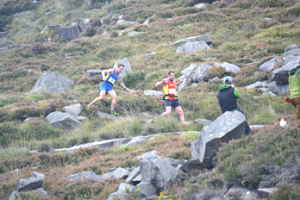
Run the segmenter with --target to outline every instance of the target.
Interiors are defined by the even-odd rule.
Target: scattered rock
[[[211,124],[213,121],[205,119],[196,119],[195,122],[199,123],[197,124],[207,125]]]
[[[150,90],[145,90],[144,93],[144,95],[154,96],[159,97],[163,97],[164,95],[164,93],[160,91]]]
[[[101,75],[102,70],[100,69],[95,69],[91,70],[87,70],[86,73],[91,76],[100,75]]]
[[[189,42],[185,43],[178,47],[175,53],[192,53],[202,50],[210,49],[212,48],[205,43],[206,42],[200,41],[192,41],[194,42]]]
[[[71,89],[74,87],[74,81],[64,76],[54,72],[44,72],[42,76],[40,76],[37,82],[33,88],[32,91],[37,92],[43,90],[47,92],[53,93],[60,92],[60,93],[69,91]]]
[[[147,59],[149,57],[156,56],[157,54],[157,52],[152,52],[144,55],[144,59]]]
[[[113,69],[116,69],[118,64],[122,64],[124,65],[124,69],[121,73],[123,77],[125,75],[131,73],[132,73],[131,65],[130,64],[129,60],[125,57],[122,61],[116,62],[115,63]]]
[[[81,112],[82,107],[81,104],[77,103],[79,104],[76,104],[68,106],[63,107],[63,111],[67,112],[75,116],[78,116]]]
[[[188,42],[200,41],[204,42],[208,45],[211,45],[212,43],[212,38],[207,34],[205,34],[203,35],[190,37],[175,41],[175,42],[169,45],[173,46],[178,47]]]
[[[229,73],[238,73],[240,71],[240,67],[236,66],[236,65],[225,62],[224,63],[220,65],[223,67],[224,67],[226,72]]]
[[[50,113],[46,118],[51,125],[56,128],[61,128],[67,130],[71,130],[75,128],[81,124],[74,116],[68,113],[64,113],[59,111],[55,111],[55,112]]]
[[[44,174],[39,173],[37,172],[33,172],[31,175],[31,177],[26,179],[20,179],[17,187],[17,191],[20,192],[25,191],[29,191],[37,189],[41,187],[42,187],[44,178]]]
[[[262,64],[259,68],[260,69],[263,71],[270,71],[274,69],[274,68],[278,68],[278,67],[282,66],[283,62],[279,57],[274,57],[276,58],[273,58],[270,60]]]
[[[84,172],[83,172],[76,174],[71,175],[66,178],[69,180],[84,180],[93,182],[97,182],[100,178],[101,177],[94,172],[92,171],[86,171]]]
[[[299,54],[300,54],[300,50],[297,44],[292,44],[294,45],[291,45],[285,48],[284,53],[284,55],[289,55],[294,54],[292,55]]]
[[[180,74],[184,75],[188,73],[190,73],[199,65],[194,64],[190,64],[189,66],[181,71]]]

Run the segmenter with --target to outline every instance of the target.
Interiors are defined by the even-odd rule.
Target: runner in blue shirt
[[[118,116],[119,114],[114,110],[115,108],[116,102],[118,97],[113,89],[113,84],[119,79],[120,84],[126,91],[130,92],[130,91],[124,84],[122,80],[122,77],[121,72],[123,71],[124,67],[124,65],[119,63],[116,69],[103,70],[101,73],[102,73],[103,81],[105,82],[102,82],[99,89],[100,91],[100,96],[94,99],[88,106],[89,107],[90,107],[100,100],[104,99],[105,95],[108,94],[113,98],[111,106],[111,114]]]

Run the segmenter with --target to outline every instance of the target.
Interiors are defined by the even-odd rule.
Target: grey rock
[[[212,123],[212,121],[211,120],[203,119],[196,119],[195,122],[199,123],[197,124],[208,125]]]
[[[48,194],[43,188],[39,188],[34,190],[33,191],[43,196],[48,196]]]
[[[135,190],[135,187],[131,185],[125,183],[121,183],[119,186],[119,188],[117,192],[110,194],[107,200],[116,200],[114,199],[122,200],[126,200],[128,196],[131,193]],[[127,190],[128,194],[126,192]]]
[[[280,90],[275,81],[271,82],[267,84],[267,88],[269,88],[268,91],[270,91],[276,94],[279,94],[280,92]]]
[[[143,23],[143,25],[148,25],[149,23],[149,19],[146,19]]]
[[[21,45],[10,45],[3,47],[0,48],[0,51],[4,51],[12,49],[20,48],[26,46],[23,44],[19,44]]]
[[[258,187],[257,192],[260,198],[265,199],[269,199],[269,195],[276,191],[278,189],[274,187],[275,188],[259,188]]]
[[[300,50],[297,44],[292,44],[294,45],[291,45],[285,48],[284,53],[284,55],[291,55],[300,54]]]
[[[129,176],[127,177],[126,182],[129,183],[138,175],[140,174],[140,166],[137,167],[133,169],[135,170],[132,170]]]
[[[23,121],[26,122],[30,122],[38,120],[40,118],[33,117],[35,118],[27,118]]]
[[[91,76],[100,75],[101,75],[102,70],[100,69],[95,69],[91,70],[87,70],[86,73]]]
[[[0,39],[2,39],[6,37],[7,36],[7,32],[0,32]]]
[[[64,41],[69,41],[73,40],[77,38],[79,38],[81,30],[78,22],[75,22],[67,26],[59,26],[58,31],[58,39]]]
[[[103,174],[102,174],[98,177],[101,179],[107,179],[111,177],[113,177],[117,179],[125,179],[129,176],[130,172],[126,169],[122,168],[116,168],[118,169],[113,169],[113,170],[107,173]]]
[[[267,81],[263,81],[263,82],[258,81],[254,83],[245,87],[247,89],[251,89],[255,88],[266,87],[267,85]]]
[[[62,92],[66,92],[73,88],[74,86],[74,81],[62,75],[58,74],[54,72],[44,72],[42,76],[40,76],[37,82],[33,88],[32,91],[37,92],[43,90],[52,93]]]
[[[86,171],[84,172],[83,172],[76,174],[71,175],[66,178],[69,180],[84,180],[93,182],[97,182],[100,178],[101,177],[94,172],[92,171]]]
[[[273,92],[269,91],[264,91],[266,92],[263,92],[262,96],[268,96],[268,95],[272,97],[276,97],[276,96]]]
[[[145,90],[144,93],[144,95],[154,96],[159,97],[163,97],[164,95],[164,93],[160,91],[150,90]]]
[[[212,48],[205,43],[206,42],[200,41],[196,41],[192,42],[189,42],[185,43],[178,47],[175,53],[194,53],[201,50],[211,49]]]
[[[157,54],[157,52],[152,52],[144,55],[144,59],[146,59],[150,57],[158,55]]]
[[[291,61],[293,60],[297,60],[298,59],[299,61],[299,56],[289,55],[283,58],[283,61],[284,59],[283,65],[285,65]]]
[[[177,167],[181,168],[183,166],[184,162],[183,161],[171,158],[164,158],[175,168],[179,168]]]
[[[137,159],[141,160],[144,159],[145,160],[154,159],[158,157],[157,152],[156,150],[152,150],[154,151],[147,152],[137,157]]]
[[[75,116],[78,116],[80,114],[82,107],[80,103],[79,103],[77,104],[76,104],[68,106],[63,107],[63,111],[67,112]]]
[[[263,71],[270,71],[274,69],[274,68],[278,68],[278,67],[282,66],[283,62],[279,57],[274,57],[276,58],[273,58],[266,62],[262,64],[259,68],[260,69]]]
[[[206,63],[203,63],[193,71],[191,76],[192,76],[193,83],[194,82],[200,82],[204,81],[205,75],[206,77],[206,73],[210,68],[211,70],[212,66]]]
[[[204,8],[209,4],[207,3],[197,3],[199,4],[195,4],[194,7],[199,8]]]
[[[42,187],[43,183],[44,175],[40,173],[36,172],[33,172],[31,175],[31,177],[26,179],[20,179],[18,184],[17,189],[18,192],[27,191],[35,190],[36,189]]]
[[[195,36],[182,39],[178,40],[171,44],[169,45],[173,46],[178,47],[185,43],[189,42],[200,41],[204,42],[208,45],[210,45],[212,43],[212,39],[208,34],[204,34],[204,35]]]
[[[124,58],[122,59],[124,60],[117,62],[115,62],[113,69],[116,69],[118,64],[122,64],[124,65],[124,69],[121,73],[122,77],[123,76],[127,74],[132,73],[132,71],[131,66],[129,61],[126,57]]]
[[[245,188],[241,187],[233,187],[231,188],[230,188],[224,196],[226,198],[228,193],[237,192],[241,194],[241,199],[246,200],[252,200],[257,199],[257,194],[254,192]]]
[[[87,120],[89,118],[87,118],[83,116],[74,116],[79,122],[83,122]]]
[[[187,73],[191,73],[197,66],[196,64],[191,64],[186,68],[184,69],[179,73],[183,75]]]
[[[127,35],[131,37],[136,35],[141,34],[141,32],[133,31],[132,31],[127,34]]]
[[[9,200],[16,200],[20,198],[21,196],[19,192],[17,191],[13,191],[9,198]]]
[[[223,114],[210,124],[206,129],[201,132],[199,139],[191,144],[191,150],[192,160],[200,161],[205,168],[212,168],[212,160],[216,155],[221,143],[228,142],[229,140],[236,139],[240,138],[245,132],[245,124],[246,120],[244,115],[239,112],[226,112]]]
[[[27,11],[25,11],[19,12],[15,14],[14,13],[14,17],[19,17],[30,14],[31,13],[33,12],[29,10]]]
[[[144,182],[144,181],[135,186],[138,188],[142,191],[141,193],[147,197],[151,197],[155,195],[158,195],[157,189],[150,183],[148,182]]]
[[[192,76],[191,78],[192,71],[189,71],[187,72],[183,75],[178,78],[178,80],[183,80],[183,82],[177,86],[177,90],[180,91],[184,88],[192,85],[193,81],[192,83]]]
[[[105,118],[108,119],[117,119],[118,117],[111,114],[103,113],[105,112],[98,111],[97,113],[99,117]]]
[[[72,115],[68,113],[64,113],[59,111],[55,111],[55,112],[50,113],[46,118],[51,125],[56,128],[61,128],[67,130],[71,130],[80,125],[81,123]]]
[[[137,22],[133,21],[119,20],[117,21],[117,25],[126,25],[124,24],[129,25],[127,24],[132,25],[139,24]]]
[[[133,139],[124,146],[136,146],[144,143],[147,138],[148,137],[138,136],[133,138],[131,138]]]
[[[133,178],[132,182],[136,182],[134,183],[138,182],[141,182],[142,180],[142,176],[143,175],[139,174],[137,176]]]
[[[282,95],[285,94],[289,94],[290,93],[289,88],[289,84],[285,84],[284,85],[280,85],[276,86],[278,87],[278,92],[279,90],[278,94]]]
[[[195,160],[187,160],[187,162],[186,160],[181,168],[180,168],[183,172],[194,175],[200,173],[200,171],[204,169],[204,167],[202,163],[199,162],[201,161]]]
[[[41,5],[42,1],[33,0],[32,5],[34,8],[37,8]]]
[[[250,127],[249,125],[250,129],[259,129],[264,128],[267,126],[265,125],[250,125]]]
[[[283,85],[288,84],[288,77],[289,79],[288,71],[296,67],[297,65],[298,59],[294,59],[285,65],[280,68],[276,69],[275,70],[271,72],[270,79],[269,81],[271,82],[274,81],[278,84],[276,85]]]
[[[226,72],[229,73],[238,73],[240,71],[240,67],[236,66],[236,65],[225,62],[224,63],[220,65],[223,67],[224,67]]]

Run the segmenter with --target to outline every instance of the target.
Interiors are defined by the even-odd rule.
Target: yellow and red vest
[[[164,87],[163,85],[163,88],[165,95],[163,99],[166,99],[173,100],[177,99],[177,90],[176,92],[177,84],[176,86],[175,81],[170,81],[169,79],[167,83]]]

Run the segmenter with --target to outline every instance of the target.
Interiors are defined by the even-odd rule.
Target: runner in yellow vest
[[[180,120],[183,124],[185,122],[184,113],[180,105],[177,97],[177,93],[176,88],[177,90],[177,85],[181,84],[183,81],[184,80],[180,80],[177,84],[174,79],[175,75],[174,71],[169,71],[168,74],[168,78],[166,78],[161,81],[157,82],[155,86],[158,87],[162,85],[163,85],[163,88],[165,95],[163,99],[164,99],[166,111],[160,115],[163,115],[161,116],[168,115],[172,112],[172,107],[174,108],[179,115],[180,119]]]

